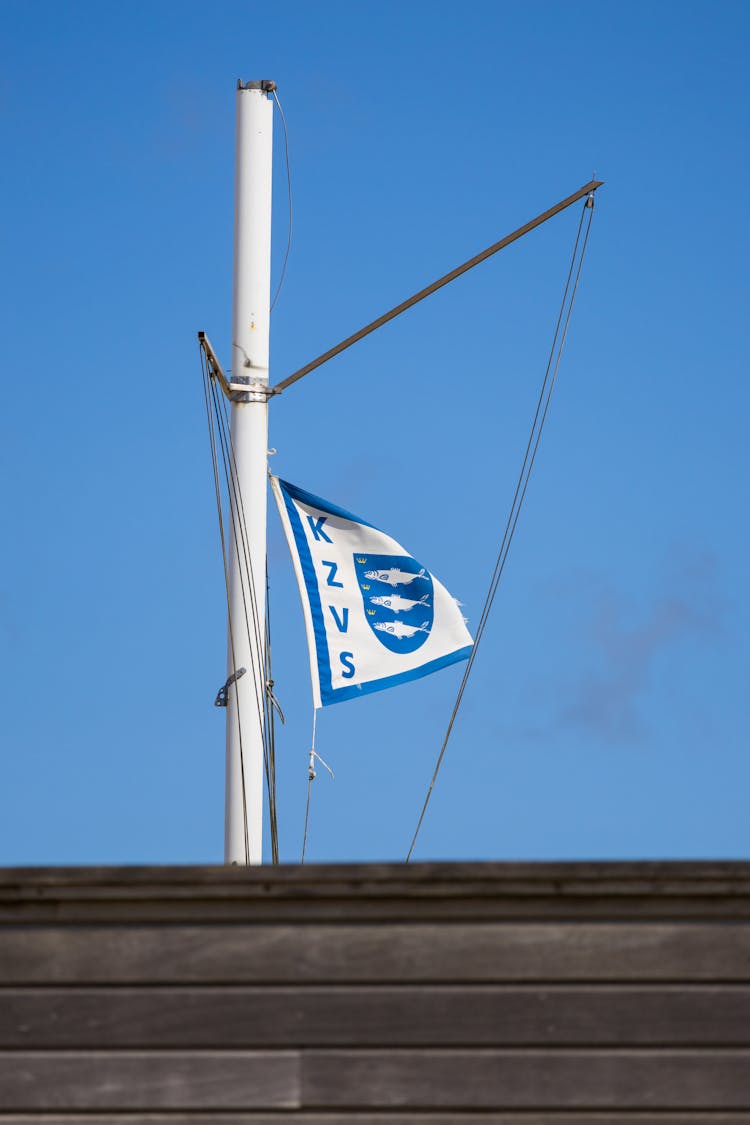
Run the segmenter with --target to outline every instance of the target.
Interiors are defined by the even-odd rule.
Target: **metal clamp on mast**
[[[228,379],[205,332],[199,330],[197,334],[200,346],[205,356],[209,377],[216,380],[225,396],[232,403],[267,401],[273,395],[280,393],[270,386],[267,381],[267,369],[263,369],[266,378],[253,378],[249,376],[234,376]],[[254,365],[247,364],[257,370],[262,370]]]

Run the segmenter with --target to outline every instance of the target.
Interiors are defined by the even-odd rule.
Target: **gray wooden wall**
[[[311,1125],[478,1124],[521,1125],[675,1125],[750,1122],[750,863],[518,864],[495,863],[263,868],[0,869],[0,1123],[112,1125],[116,1122],[278,1125],[297,1120]]]

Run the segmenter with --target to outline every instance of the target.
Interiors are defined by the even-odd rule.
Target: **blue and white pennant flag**
[[[276,477],[270,479],[292,557],[302,600],[311,665],[314,707],[318,708],[418,678],[468,657],[473,643],[457,603],[439,581],[393,539],[357,516]]]

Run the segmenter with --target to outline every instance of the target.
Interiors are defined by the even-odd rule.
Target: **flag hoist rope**
[[[468,659],[420,815],[405,861],[410,861],[417,840],[478,651],[506,562],[536,457],[558,371],[580,277],[594,211],[594,196],[593,191],[588,196],[581,214],[567,278],[544,376],[528,441],[502,540],[476,632],[474,645]],[[581,237],[587,212],[588,216],[582,244]]]
[[[318,774],[314,766],[317,760],[334,780],[334,772],[328,763],[317,753],[316,744],[317,708],[313,707],[313,719],[312,724],[311,747],[309,752],[308,771],[308,779],[303,838],[300,863],[304,865],[307,846],[311,804],[312,784]]]

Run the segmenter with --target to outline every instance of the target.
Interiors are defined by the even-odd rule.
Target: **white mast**
[[[231,430],[240,496],[231,496],[233,532],[229,552],[230,586],[230,611],[228,653],[228,677],[243,668],[247,670],[227,691],[225,843],[225,863],[261,864],[264,774],[263,749],[265,626],[269,333],[273,103],[269,95],[276,85],[268,81],[238,82],[236,105],[234,276],[231,381],[249,386],[244,400],[231,402]]]

